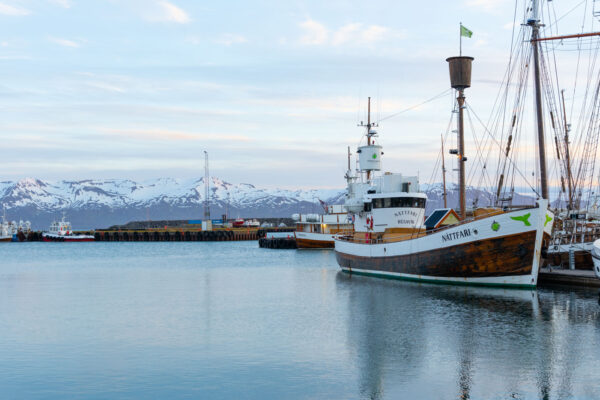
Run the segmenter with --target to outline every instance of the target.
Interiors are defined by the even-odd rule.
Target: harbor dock
[[[147,242],[170,241],[243,241],[258,240],[265,237],[268,232],[293,232],[293,228],[240,228],[218,229],[210,231],[203,231],[199,229],[173,228],[157,228],[126,230],[95,230],[94,235],[96,241],[113,241],[138,242],[143,241]]]
[[[592,270],[591,270],[552,268],[547,267],[541,268],[538,277],[538,285],[565,285],[574,286],[595,287],[600,288],[600,279],[598,279]]]

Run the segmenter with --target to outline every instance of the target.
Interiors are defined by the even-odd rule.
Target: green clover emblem
[[[493,222],[491,226],[491,229],[496,232],[500,229],[500,224],[498,222],[494,221]]]

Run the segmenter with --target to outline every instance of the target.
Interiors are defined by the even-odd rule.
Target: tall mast
[[[561,92],[563,107],[564,125],[565,133],[564,137],[565,153],[565,159],[567,171],[568,190],[569,190],[568,198],[568,202],[569,210],[573,210],[573,206],[572,202],[573,200],[572,193],[572,177],[570,157],[569,144],[569,126],[567,122],[566,108],[565,104],[564,95],[564,88]]]
[[[459,125],[458,129],[459,139],[459,178],[460,194],[459,192],[460,200],[460,213],[462,219],[466,219],[466,195],[465,172],[465,160],[464,153],[465,155],[464,144],[464,116],[463,114],[465,98],[464,93],[464,89],[460,89],[458,92],[457,102],[458,100],[459,116],[458,121]]]
[[[449,64],[450,74],[451,86],[458,91],[457,101],[458,103],[458,142],[459,146],[458,150],[451,151],[452,154],[457,154],[459,162],[459,197],[460,215],[463,220],[466,218],[466,195],[465,172],[465,163],[468,159],[465,157],[464,134],[464,104],[465,102],[464,89],[470,87],[471,79],[471,67],[474,57],[460,56],[458,57],[451,57],[446,60]]]
[[[539,56],[539,43],[538,43],[540,23],[538,17],[538,0],[533,0],[532,11],[531,18],[526,22],[532,29],[531,41],[534,58],[534,79],[535,89],[536,111],[537,121],[538,143],[540,170],[541,198],[549,200],[548,191],[546,161],[543,119],[540,67]]]
[[[204,179],[205,187],[204,213],[204,219],[206,220],[210,220],[210,216],[209,195],[210,187],[209,178],[210,180],[209,174],[209,170],[208,153],[204,150],[205,156],[205,175]]]
[[[446,180],[446,170],[445,166],[444,149],[443,136],[441,136],[441,146],[442,162],[442,166],[443,186],[443,190],[444,208],[447,208],[447,201]]]

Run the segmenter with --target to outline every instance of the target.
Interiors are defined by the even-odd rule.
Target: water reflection
[[[45,246],[35,243],[11,246],[0,266],[0,387],[4,398],[207,398],[216,399],[313,398],[376,399],[423,398],[446,399],[517,398],[521,399],[600,398],[599,380],[600,321],[597,291],[573,291],[558,288],[522,291],[430,285],[357,277],[340,274],[332,251],[277,251],[260,249],[253,243],[166,242],[162,243],[99,243],[92,246]]]
[[[581,393],[597,393],[596,381],[585,380],[590,373],[581,363],[584,349],[599,349],[599,307],[595,304],[594,291],[526,290],[508,290],[419,284],[352,276],[339,272],[336,278],[338,289],[350,292],[348,303],[347,340],[355,356],[358,370],[360,397],[372,399],[391,398],[395,394],[410,395],[439,394],[441,387],[445,396],[462,399],[481,398],[493,393],[510,398],[566,398]],[[586,362],[598,367],[597,353]]]

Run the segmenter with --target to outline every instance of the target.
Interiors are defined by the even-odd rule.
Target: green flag
[[[471,38],[473,32],[466,28],[465,26],[461,25],[460,28],[460,32],[461,36],[462,36],[466,37]]]

